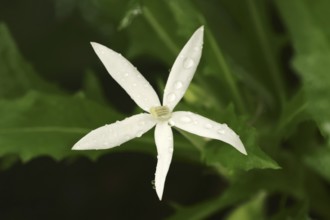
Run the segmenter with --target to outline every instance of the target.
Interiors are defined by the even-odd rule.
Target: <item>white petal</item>
[[[173,151],[173,135],[171,127],[166,123],[168,122],[159,122],[161,123],[157,123],[155,131],[155,139],[157,148],[158,156],[157,155],[158,160],[156,169],[155,178],[155,182],[156,192],[159,198],[160,201],[162,198],[166,177],[171,163]]]
[[[106,149],[118,146],[125,142],[126,142],[134,138],[142,136],[146,132],[152,128],[156,123],[150,114],[145,113],[141,113],[111,124],[100,127],[92,131],[85,136],[81,139],[74,145],[72,149],[75,150],[101,149]]]
[[[204,28],[202,26],[194,33],[190,39],[186,44],[176,59],[173,65],[164,91],[163,104],[167,106],[172,110],[182,98],[192,79],[200,60],[201,54],[202,53],[203,35]]]
[[[160,106],[160,102],[158,97],[155,91],[149,83],[130,62],[126,59],[120,54],[102,45],[97,43],[91,42],[92,47],[102,62],[109,73],[129,95],[136,103],[139,107],[148,112],[149,112],[150,108],[156,106]]]
[[[225,124],[221,124],[199,115],[189,112],[180,111],[172,113],[172,117],[170,122],[172,126],[174,126],[191,133],[201,136],[214,139],[220,140],[229,144],[245,155],[247,154],[243,144],[237,134]]]

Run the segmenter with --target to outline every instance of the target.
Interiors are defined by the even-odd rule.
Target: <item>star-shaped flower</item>
[[[220,140],[231,145],[243,154],[247,153],[238,135],[225,124],[221,124],[199,115],[191,112],[183,111],[172,112],[174,108],[183,96],[191,81],[200,60],[202,50],[204,29],[202,25],[193,35],[181,51],[174,63],[169,76],[164,92],[163,102],[161,103],[154,89],[132,64],[121,55],[106,47],[97,43],[91,42],[93,48],[109,73],[130,96],[140,108],[149,113],[141,113],[102,127],[93,130],[76,143],[73,148],[75,150],[100,149],[106,149],[118,146],[134,138],[139,137],[155,126],[155,139],[158,155],[158,159],[155,176],[155,186],[157,194],[161,201],[165,182],[172,158],[173,150],[173,139],[172,126],[203,137]]]

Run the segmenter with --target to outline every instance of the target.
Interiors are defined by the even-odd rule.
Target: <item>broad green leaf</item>
[[[229,177],[239,171],[243,170],[247,171],[253,169],[279,169],[280,167],[275,161],[260,149],[258,142],[258,133],[256,129],[248,125],[246,117],[240,117],[236,114],[232,105],[228,106],[226,109],[208,108],[196,105],[187,105],[181,102],[176,109],[183,110],[189,109],[191,111],[204,116],[219,123],[227,123],[229,127],[233,129],[240,137],[246,149],[248,155],[243,155],[228,144],[217,140],[207,140],[203,138],[186,132],[180,131],[201,153],[203,162],[212,167],[216,168],[217,171],[226,176]]]
[[[47,155],[59,159],[69,155],[80,154],[80,152],[74,152],[70,149],[76,141],[90,130],[97,127],[121,118],[119,114],[111,111],[106,108],[78,96],[67,97],[52,95],[41,94],[36,92],[31,92],[21,98],[12,101],[6,100],[0,101],[0,112],[3,116],[0,122],[0,156],[11,154],[17,154],[21,159],[25,161],[38,156]],[[92,152],[88,152],[88,155],[96,155]]]
[[[72,155],[79,155],[83,154],[92,158],[110,152],[126,150],[149,153],[155,154],[155,145],[153,136],[153,132],[149,132],[141,137],[128,142],[119,147],[110,150],[90,151],[72,151],[70,147],[88,132],[107,123],[112,123],[118,120],[123,120],[124,116],[102,105],[96,103],[85,98],[81,95],[70,96],[48,95],[35,92],[31,92],[21,98],[12,101],[6,100],[0,100],[0,114],[5,116],[0,120],[0,156],[9,155],[18,155],[22,160],[26,161],[38,156],[50,156],[56,159],[60,159]],[[180,137],[175,137],[175,146],[177,156],[196,160],[197,156],[196,151]]]
[[[317,122],[324,136],[328,138],[328,144],[330,144],[330,116],[329,112],[330,106],[329,100],[330,94],[330,77],[329,73],[330,65],[330,43],[328,35],[330,29],[328,25],[324,25],[324,21],[320,22],[318,14],[322,12],[322,8],[330,8],[330,2],[326,0],[318,1],[317,5],[321,3],[322,7],[312,7],[308,1],[293,0],[291,1],[280,0],[276,2],[278,7],[285,22],[292,39],[295,52],[295,56],[293,61],[293,65],[295,69],[302,78],[303,84],[303,88],[305,92],[308,105],[307,108]]]
[[[236,151],[234,148],[227,144],[223,143],[219,141],[212,141],[206,145],[202,151],[202,154],[206,164],[210,165],[217,168],[219,172],[229,176],[238,170],[265,169],[269,168],[274,169],[280,169],[279,165],[259,148],[257,138],[257,131],[246,124],[246,120],[242,118],[238,118],[235,114],[233,108],[229,107],[222,113],[220,117],[215,117],[216,121],[223,123],[227,123],[240,137],[246,149],[248,155],[246,156]],[[216,116],[215,112],[213,115]]]
[[[33,89],[50,92],[58,91],[54,86],[46,82],[38,76],[33,68],[21,55],[8,29],[4,23],[0,23],[0,88],[0,98],[11,98],[18,97],[24,94],[31,89]]]

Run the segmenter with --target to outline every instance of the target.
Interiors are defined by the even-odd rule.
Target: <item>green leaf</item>
[[[98,156],[109,152],[111,150],[89,151],[72,151],[71,147],[88,132],[107,123],[112,123],[118,120],[124,119],[124,116],[102,105],[96,103],[85,98],[81,95],[70,96],[50,95],[35,92],[31,92],[21,98],[14,100],[0,100],[0,114],[5,116],[0,122],[0,156],[9,155],[17,155],[24,161],[40,156],[46,155],[58,159],[74,155],[85,155],[91,158],[95,158]],[[154,154],[156,150],[153,136],[153,132],[149,132],[140,138],[135,139],[124,144],[119,148],[111,149],[112,152],[118,151],[127,150]],[[188,158],[192,160],[197,160],[197,151],[190,147],[190,145],[180,137],[175,137],[175,141],[176,153],[178,157]]]
[[[35,92],[31,92],[21,98],[11,101],[4,100],[0,101],[0,114],[4,116],[0,122],[0,156],[11,154],[17,154],[21,159],[25,161],[38,156],[47,155],[59,159],[69,155],[80,154],[80,152],[74,152],[70,149],[76,141],[90,130],[113,120],[120,118],[119,114],[108,110],[108,109],[85,99],[79,96],[66,97],[42,94]],[[95,156],[94,153],[89,152],[88,155]]]
[[[228,176],[234,173],[238,170],[265,169],[269,168],[274,169],[278,169],[280,168],[277,163],[261,150],[258,145],[257,138],[257,133],[255,129],[247,126],[245,118],[238,118],[235,114],[234,110],[232,106],[229,106],[221,115],[221,120],[219,116],[216,120],[222,123],[227,123],[229,127],[233,129],[240,137],[246,149],[248,155],[244,155],[239,152],[229,145],[219,141],[211,141],[206,145],[202,151],[203,158],[207,164],[217,168],[219,172]],[[210,114],[215,116],[215,114]]]
[[[329,25],[324,25],[323,20],[321,23],[319,14],[325,8],[330,8],[330,2],[326,0],[318,1],[317,5],[321,5],[321,7],[314,7],[309,1],[301,0],[294,0],[290,1],[282,0],[276,1],[276,2],[279,9],[290,33],[295,51],[295,55],[293,63],[295,69],[302,78],[303,84],[303,88],[305,92],[308,105],[307,108],[317,122],[324,136],[328,138],[328,143],[330,146],[330,113],[329,115],[330,104],[329,100],[330,94],[330,77],[329,73],[330,65],[330,48],[329,33],[330,29]]]
[[[21,55],[9,32],[9,31],[5,24],[0,23],[0,86],[0,98],[11,98],[18,97],[24,94],[28,91],[32,89],[43,91],[52,92],[58,92],[58,89],[54,86],[46,82],[38,76],[33,68]]]

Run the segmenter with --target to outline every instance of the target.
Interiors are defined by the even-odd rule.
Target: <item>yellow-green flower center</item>
[[[171,116],[171,112],[167,106],[158,106],[156,107],[152,107],[150,108],[150,112],[153,117],[158,120],[164,121],[168,120]]]

